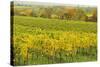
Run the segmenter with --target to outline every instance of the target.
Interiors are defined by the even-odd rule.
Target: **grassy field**
[[[18,16],[14,16],[14,20],[13,25],[14,26],[13,31],[13,39],[14,43],[12,44],[13,48],[14,57],[13,62],[14,60],[14,65],[37,64],[43,64],[60,63],[79,62],[92,61],[96,61],[97,59],[97,23],[93,22],[76,21],[60,20],[56,19],[36,18],[32,17]]]

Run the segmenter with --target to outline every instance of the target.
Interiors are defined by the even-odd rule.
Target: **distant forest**
[[[11,2],[11,14],[12,16],[16,15],[21,16],[26,16],[39,17],[44,18],[55,19],[70,20],[75,20],[88,21],[97,22],[97,7],[89,6],[85,7],[87,6],[82,6],[76,5],[78,6],[74,5],[64,5],[58,4],[54,5],[52,4],[48,5],[50,4],[47,5],[46,3],[39,4],[41,3],[37,4],[39,3],[35,4],[34,2],[32,3],[27,3],[15,2]]]

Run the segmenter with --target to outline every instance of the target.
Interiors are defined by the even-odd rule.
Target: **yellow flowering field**
[[[53,22],[48,19],[40,19],[38,18],[32,19],[30,16],[29,20],[24,17],[16,17],[18,16],[14,17],[14,25],[13,38],[13,43],[12,45],[14,50],[13,51],[14,58],[13,59],[14,65],[37,64],[46,64],[57,63],[74,62],[93,61],[97,60],[97,40],[96,27],[96,23],[91,22],[87,23],[88,22],[75,21],[71,21],[74,23],[70,23],[70,21],[66,21],[61,20],[59,23],[58,20],[52,20],[55,22]],[[47,23],[45,22],[50,21]],[[18,20],[21,19],[23,20]],[[26,26],[25,24],[26,22]],[[68,25],[70,26],[67,26]],[[75,26],[76,25],[78,26]]]

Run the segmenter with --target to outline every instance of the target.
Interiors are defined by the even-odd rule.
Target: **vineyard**
[[[25,16],[14,16],[13,25],[13,44],[12,44],[14,51],[13,49],[13,54],[14,58],[13,59],[14,65],[21,65],[38,64],[49,64],[60,63],[79,62],[92,61],[96,61],[97,59],[97,23],[93,22],[78,21],[68,20],[52,19],[31,17]]]

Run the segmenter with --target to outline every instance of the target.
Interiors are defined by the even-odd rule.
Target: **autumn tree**
[[[98,21],[97,20],[97,11],[96,7],[93,11],[93,16],[92,17],[94,22]]]

